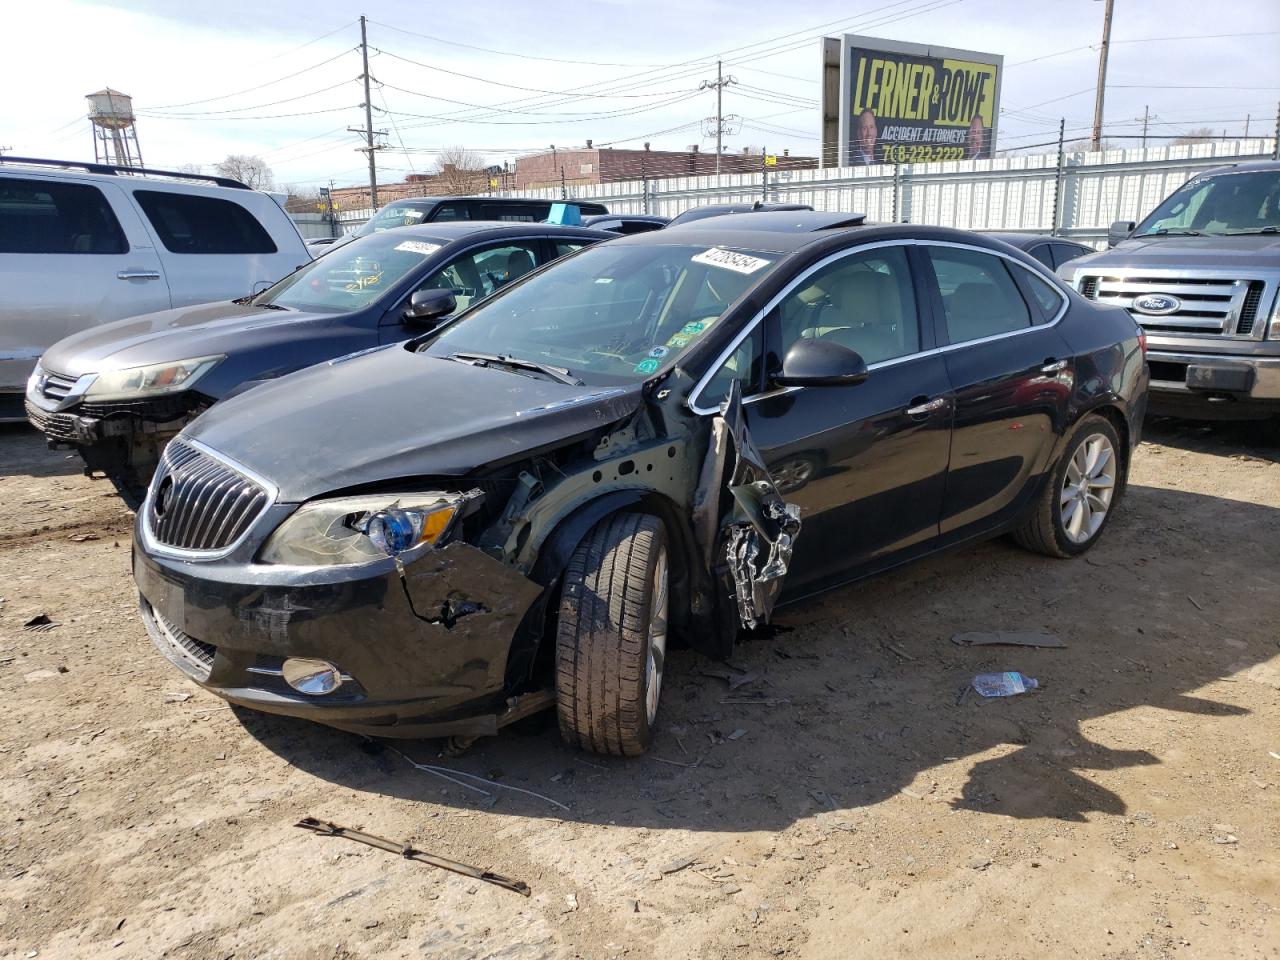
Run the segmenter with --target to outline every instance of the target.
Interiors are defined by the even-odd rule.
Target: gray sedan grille
[[[162,545],[181,550],[208,552],[223,550],[234,545],[269,505],[270,493],[262,486],[227,463],[178,437],[165,448],[146,507],[146,521],[152,537]]]
[[[78,378],[49,371],[46,370],[41,391],[45,399],[58,400],[64,399],[76,383]]]

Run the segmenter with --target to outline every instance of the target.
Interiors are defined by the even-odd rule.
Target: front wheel
[[[1099,538],[1113,511],[1125,481],[1120,440],[1112,424],[1102,416],[1090,415],[1080,421],[1070,435],[1063,455],[1055,466],[1049,481],[1014,534],[1015,541],[1029,550],[1060,558],[1079,555],[1091,547]]]
[[[559,726],[565,741],[596,753],[631,756],[642,754],[649,745],[657,713],[666,655],[669,593],[669,568],[665,529],[659,519],[647,514],[619,513],[596,524],[576,550],[565,571],[556,633],[556,689]]]

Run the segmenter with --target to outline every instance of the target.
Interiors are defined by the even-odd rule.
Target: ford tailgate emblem
[[[1159,293],[1153,293],[1136,297],[1133,302],[1132,307],[1135,311],[1149,315],[1167,315],[1178,311],[1183,306],[1179,299],[1171,295]]]

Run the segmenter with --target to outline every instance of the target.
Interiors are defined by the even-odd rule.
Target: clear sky
[[[726,147],[761,146],[805,155],[817,152],[818,36],[848,32],[1004,54],[1000,148],[1052,141],[1064,116],[1069,138],[1089,135],[1103,6],[1098,0],[856,0],[847,3],[656,0],[441,3],[371,0],[365,6],[336,0],[218,0],[214,2],[46,0],[6,5],[0,48],[0,147],[17,154],[77,159],[93,156],[83,96],[106,85],[133,95],[143,156],[148,166],[211,165],[232,152],[262,155],[281,184],[360,183],[366,176],[357,136],[345,128],[362,125],[358,15],[368,16],[375,127],[389,132],[378,160],[384,182],[433,169],[435,149],[460,143],[499,163],[531,150],[596,143],[674,149],[715,146],[702,120],[714,113],[714,95],[697,87],[714,76],[717,56],[738,83],[724,91],[724,111],[741,118]],[[1135,134],[1145,106],[1156,118],[1152,133],[1179,133],[1195,126],[1241,134],[1248,114],[1254,134],[1274,131],[1280,91],[1280,0],[1115,0],[1105,133]]]

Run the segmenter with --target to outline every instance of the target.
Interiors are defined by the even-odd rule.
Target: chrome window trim
[[[836,252],[811,265],[798,275],[767,303],[740,331],[695,385],[686,402],[690,410],[699,416],[717,413],[720,407],[701,407],[697,402],[709,382],[743,341],[784,298],[815,272],[840,259],[880,248],[903,246],[927,247],[935,246],[965,249],[1001,258],[1048,281],[1061,297],[1061,306],[1050,321],[983,338],[928,349],[866,365],[869,372],[913,360],[1025,334],[1055,326],[1059,323],[1069,308],[1070,302],[1059,286],[1065,282],[1038,263],[1035,268],[1004,252],[977,245],[948,241],[908,239],[874,242]],[[800,385],[770,390],[744,398],[742,402],[748,404],[761,399],[776,397],[807,388]],[[1028,304],[1028,316],[1034,316]]]
[[[148,487],[146,496],[139,509],[140,517],[139,529],[144,547],[148,553],[169,558],[196,562],[222,559],[234,552],[247,540],[263,517],[277,502],[279,490],[276,484],[251,469],[197,440],[179,435],[182,443],[195,448],[261,486],[267,495],[264,505],[257,515],[247,524],[243,533],[234,541],[226,547],[215,550],[196,550],[171,547],[156,541],[150,527],[150,507],[161,472],[158,468]]]

